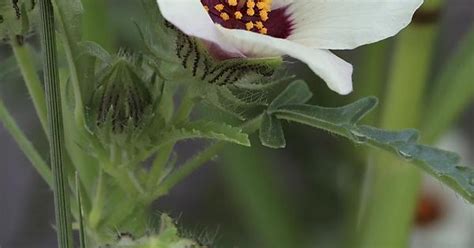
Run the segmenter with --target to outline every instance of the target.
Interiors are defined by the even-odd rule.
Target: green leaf
[[[417,144],[419,136],[417,130],[408,130],[396,132],[392,132],[367,126],[362,126],[352,129],[351,133],[356,134],[360,140],[365,140],[369,145],[380,148],[392,153],[397,154],[406,160],[415,164],[426,172],[448,185],[461,195],[472,203],[474,203],[474,168],[470,167],[464,167],[459,165],[460,157],[454,153],[423,145]]]
[[[290,84],[278,97],[273,100],[268,109],[268,113],[278,109],[278,107],[285,105],[294,104],[301,104],[305,103],[312,98],[313,95],[309,88],[305,82],[301,80],[297,80]]]
[[[286,142],[282,126],[280,121],[274,116],[266,113],[263,116],[262,122],[259,135],[261,141],[263,145],[268,147],[277,149],[286,147]]]
[[[369,112],[377,105],[377,98],[369,97],[360,100],[352,104],[338,108],[327,108],[316,106],[301,104],[284,105],[280,106],[271,113],[276,119],[292,121],[321,129],[346,137],[356,143],[367,145],[384,150],[401,157],[407,161],[416,165],[421,169],[430,174],[453,189],[471,203],[474,203],[474,169],[467,167],[463,167],[459,165],[459,157],[455,154],[428,146],[417,144],[419,137],[418,131],[412,129],[399,131],[388,131],[368,126],[360,126],[356,124]],[[277,134],[270,134],[263,136],[262,143],[267,146],[275,148],[274,144],[267,141],[272,139],[265,136],[275,135],[277,140],[281,140],[282,138],[278,131],[272,131]],[[273,119],[271,124],[262,124],[263,131],[270,126],[278,126]]]
[[[223,123],[216,123],[212,122],[198,121],[184,124],[177,126],[170,132],[166,134],[163,140],[170,141],[176,141],[188,139],[202,138],[203,139],[213,139],[213,140],[230,142],[249,147],[251,145],[247,134],[243,132],[241,128],[234,127]]]
[[[324,129],[331,132],[346,136],[350,136],[350,132],[348,128],[354,125],[359,121],[377,105],[377,99],[373,97],[368,97],[343,107],[335,108],[329,108],[310,105],[292,105],[282,106],[277,110],[272,111],[278,118],[290,120],[302,123],[308,125]]]
[[[85,84],[90,83],[89,80],[84,80],[89,73],[82,73],[85,69],[80,61],[80,54],[79,41],[81,41],[82,19],[83,8],[80,0],[52,0],[55,10],[57,21],[61,36],[62,45],[64,49],[69,69],[71,82],[73,87],[75,104],[74,116],[77,122],[81,127],[85,121],[83,101],[82,96],[84,88],[87,88]]]

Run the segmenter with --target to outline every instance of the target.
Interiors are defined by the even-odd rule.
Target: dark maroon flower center
[[[201,0],[201,2],[209,14],[214,23],[220,24],[224,27],[232,29],[241,29],[268,35],[278,38],[282,38],[284,39],[291,35],[293,28],[293,24],[292,20],[287,12],[287,7],[276,9],[272,9],[272,0]]]

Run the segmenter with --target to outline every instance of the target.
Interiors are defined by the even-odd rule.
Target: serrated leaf
[[[268,113],[278,109],[278,107],[285,105],[294,104],[301,104],[305,103],[312,98],[313,95],[309,88],[305,82],[301,80],[298,80],[291,83],[278,97],[273,100],[268,109]]]
[[[355,125],[358,122],[376,106],[378,102],[375,97],[368,97],[343,107],[333,108],[329,108],[303,104],[298,104],[282,106],[272,112],[274,114],[278,117],[283,115],[287,119],[292,120],[309,125],[325,129],[328,131],[335,132],[342,135],[347,134],[347,126]]]
[[[458,166],[459,158],[456,154],[428,146],[417,144],[419,135],[417,131],[412,129],[395,132],[380,129],[368,126],[358,126],[357,122],[369,112],[373,109],[377,102],[376,98],[365,98],[347,106],[338,108],[326,108],[309,105],[293,105],[281,106],[272,112],[276,118],[295,122],[326,130],[332,133],[343,136],[359,144],[363,144],[388,151],[416,165],[421,169],[430,174],[453,189],[471,203],[474,203],[474,169],[466,167]]]
[[[265,113],[262,120],[259,136],[261,141],[263,145],[268,147],[277,149],[286,147],[286,142],[282,126],[280,121],[275,116]]]
[[[173,130],[167,134],[163,140],[170,141],[176,141],[188,139],[194,139],[198,138],[207,139],[211,139],[221,141],[229,142],[245,146],[249,146],[251,145],[247,134],[243,132],[241,128],[234,127],[226,124],[220,123],[209,122],[201,121],[183,124],[177,127]]]
[[[396,132],[383,130],[368,126],[355,127],[351,132],[359,137],[359,139],[366,140],[371,145],[399,155],[403,158],[415,164],[426,172],[448,185],[461,195],[472,203],[474,203],[474,168],[459,166],[460,158],[457,154],[424,145],[417,144],[418,138],[418,132],[415,130],[408,130]]]

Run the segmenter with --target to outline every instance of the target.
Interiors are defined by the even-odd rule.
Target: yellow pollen
[[[254,28],[254,23],[252,22],[248,22],[244,25],[246,25],[246,29],[249,31]]]
[[[259,10],[262,10],[266,8],[267,6],[268,5],[264,2],[258,2],[256,5]]]
[[[215,9],[220,12],[223,10],[224,10],[225,6],[222,4],[218,4],[214,6]]]
[[[255,3],[253,0],[249,0],[247,3],[247,8],[252,9],[254,8],[256,4]]]
[[[241,20],[243,18],[243,14],[239,11],[236,11],[234,14],[234,15],[237,20]]]
[[[259,13],[260,17],[261,17],[262,21],[267,21],[269,19],[268,14],[269,13],[265,10],[261,10]]]
[[[231,6],[237,6],[238,5],[238,1],[236,0],[228,0],[228,4]]]
[[[256,15],[255,14],[255,10],[251,8],[247,9],[247,15],[252,16]]]
[[[235,25],[233,21],[238,20],[242,22],[247,30],[257,32],[263,34],[268,34],[268,30],[265,26],[265,22],[270,19],[269,13],[271,12],[273,0],[227,0],[223,1],[219,1],[220,3],[209,6],[203,4],[204,8],[207,12],[213,12],[209,15],[218,15],[224,22],[231,21],[231,26]],[[218,13],[210,11],[213,7]]]
[[[220,16],[224,21],[228,21],[230,18],[230,16],[226,13],[221,13]]]

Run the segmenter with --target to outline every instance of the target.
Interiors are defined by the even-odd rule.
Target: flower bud
[[[111,62],[106,65],[97,76],[97,84],[89,104],[88,122],[91,129],[105,147],[113,147],[121,149],[131,157],[139,150],[149,145],[150,140],[149,136],[150,132],[157,132],[149,128],[155,119],[155,114],[154,107],[158,101],[160,93],[156,88],[154,76],[147,76],[145,72],[138,66],[141,64],[137,59],[121,54],[122,55],[112,57]]]
[[[0,41],[9,41],[13,42],[18,45],[22,45],[24,41],[24,36],[29,34],[32,30],[31,20],[35,20],[37,17],[35,9],[38,9],[36,2],[36,0],[12,0],[8,1],[0,1]]]

